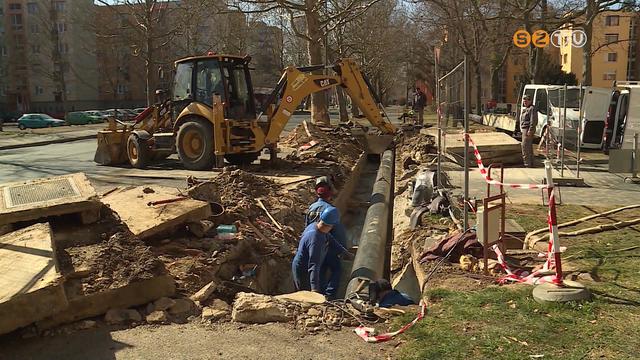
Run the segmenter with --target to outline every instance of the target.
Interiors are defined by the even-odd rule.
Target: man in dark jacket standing
[[[534,167],[533,158],[533,139],[538,121],[537,110],[532,103],[531,96],[525,95],[523,99],[523,104],[524,106],[520,118],[520,128],[522,135],[521,145],[522,149],[523,162],[525,167]]]

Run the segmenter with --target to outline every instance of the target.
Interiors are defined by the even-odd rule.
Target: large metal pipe
[[[369,206],[366,216],[356,255],[354,260],[349,282],[346,292],[347,296],[356,292],[362,279],[372,281],[380,279],[383,275],[386,258],[386,247],[389,236],[389,219],[393,178],[394,154],[392,150],[387,150],[382,154],[380,165],[373,188]]]

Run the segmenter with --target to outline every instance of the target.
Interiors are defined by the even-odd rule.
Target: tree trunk
[[[149,36],[146,40],[146,53],[147,55],[145,61],[145,72],[146,88],[147,106],[149,107],[154,103],[153,94],[154,92],[152,88],[153,81],[151,77],[153,73],[151,69],[153,56],[152,40]]]
[[[501,69],[497,68],[492,65],[490,72],[491,82],[491,100],[495,100],[497,102],[502,102],[502,99],[499,99],[500,95],[499,73]]]
[[[337,86],[336,91],[337,89],[337,94],[339,106],[339,121],[342,123],[349,121],[348,111],[347,106],[347,99],[342,88]]]
[[[318,0],[305,0],[306,9],[305,14],[307,26],[307,36],[311,39],[307,41],[307,47],[310,64],[315,65],[322,64],[324,59],[322,46],[323,40],[323,36],[320,24],[318,9]],[[328,112],[327,99],[327,95],[321,92],[311,94],[311,112],[312,124],[329,125],[330,121]],[[322,74],[322,70],[318,70],[313,74]]]

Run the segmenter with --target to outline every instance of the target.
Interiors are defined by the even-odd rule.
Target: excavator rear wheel
[[[234,165],[243,165],[250,164],[258,158],[260,154],[260,152],[252,152],[248,153],[228,154],[225,155],[225,160]]]
[[[150,152],[143,140],[139,139],[135,134],[130,134],[127,140],[127,156],[131,165],[135,168],[144,169],[148,164],[150,160],[151,156]]]
[[[208,170],[212,168],[214,164],[215,158],[214,154],[213,133],[210,123],[203,119],[193,118],[184,123],[178,130],[176,147],[179,156],[186,169],[193,170]]]

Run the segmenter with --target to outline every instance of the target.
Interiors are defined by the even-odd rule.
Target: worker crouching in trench
[[[305,219],[307,226],[303,233],[299,243],[298,249],[292,263],[294,282],[297,290],[310,290],[322,293],[329,299],[335,299],[340,282],[341,270],[339,255],[342,254],[351,260],[354,256],[345,248],[346,238],[346,233],[343,226],[340,222],[339,210],[330,203],[333,191],[329,181],[325,178],[320,178],[316,183],[316,193],[319,199],[310,206]],[[326,273],[330,274],[328,278]]]

